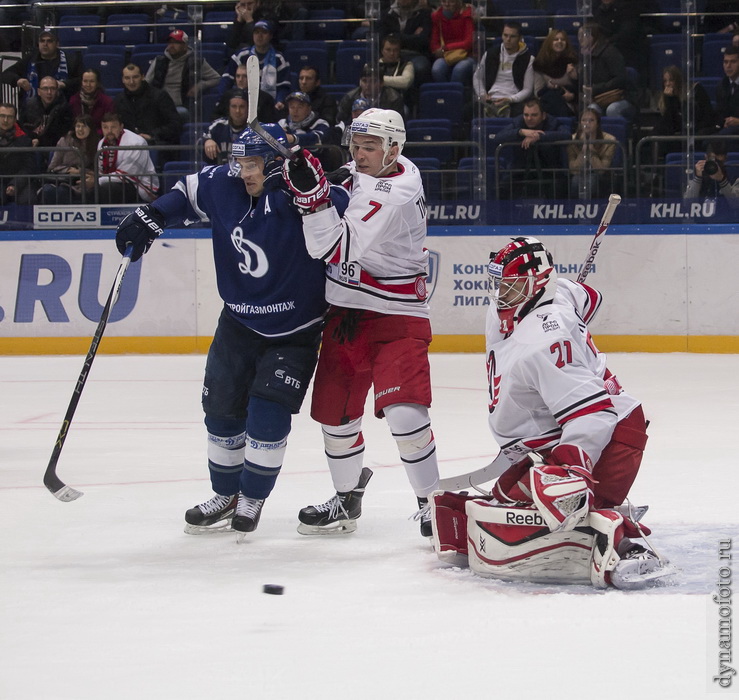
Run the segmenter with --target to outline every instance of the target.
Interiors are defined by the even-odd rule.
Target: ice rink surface
[[[733,447],[739,412],[739,356],[617,354],[608,361],[628,391],[642,400],[651,425],[646,457],[631,495],[635,503],[651,505],[644,522],[654,530],[653,543],[682,569],[675,585],[640,593],[494,582],[440,563],[410,517],[417,507],[385,423],[365,417],[366,465],[374,469],[357,533],[342,537],[307,538],[296,533],[298,508],[327,499],[333,493],[318,428],[304,411],[294,422],[283,472],[263,512],[259,530],[238,546],[232,533],[196,537],[183,534],[184,511],[209,496],[200,396],[204,356],[101,356],[97,357],[59,462],[59,476],[86,495],[71,503],[58,502],[42,485],[42,476],[84,359],[80,357],[0,357],[0,507],[4,516],[0,549],[0,697],[4,700],[70,700],[247,698],[251,700],[309,698],[439,700],[451,698],[674,700],[713,696],[719,651],[714,645],[719,541],[729,539],[739,548],[739,472]],[[488,429],[483,355],[432,355],[433,423],[443,477],[479,468],[497,453]],[[284,585],[282,597],[262,594],[266,583]],[[737,680],[724,694],[739,690]]]

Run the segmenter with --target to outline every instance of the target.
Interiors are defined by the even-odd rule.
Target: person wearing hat
[[[38,89],[41,79],[45,77],[52,77],[57,81],[60,92],[67,98],[79,90],[82,76],[82,63],[78,52],[66,52],[59,49],[58,40],[55,34],[49,31],[42,31],[39,36],[37,48],[10,66],[0,74],[0,83],[17,87],[24,102],[37,94]]]
[[[260,20],[254,23],[253,36],[254,46],[245,48],[231,56],[229,60],[218,87],[219,96],[233,86],[237,67],[246,63],[249,56],[254,55],[258,57],[260,70],[260,88],[271,95],[275,101],[275,106],[278,112],[285,109],[284,100],[291,91],[290,74],[290,66],[282,53],[278,52],[272,44],[273,24],[267,20]]]
[[[245,90],[235,89],[230,92],[230,98],[228,104],[228,116],[214,120],[210,125],[203,136],[203,148],[206,164],[222,164],[228,156],[231,143],[247,126],[248,104],[248,94]]]
[[[337,117],[337,122],[343,122],[348,125],[351,121],[352,106],[355,100],[359,98],[367,99],[369,106],[393,110],[401,114],[404,114],[404,100],[402,94],[397,90],[382,83],[382,72],[378,69],[374,75],[370,65],[366,64],[363,68],[362,75],[359,82],[359,86],[345,94],[339,102]]]
[[[310,96],[304,92],[298,91],[289,94],[286,99],[288,111],[288,117],[280,120],[279,124],[286,133],[288,142],[292,145],[299,144],[301,148],[310,148],[325,143],[330,130],[330,126],[327,121],[321,118],[312,110]]]
[[[182,29],[176,29],[169,34],[167,46],[163,54],[155,58],[151,63],[146,74],[145,79],[149,84],[168,93],[172,99],[182,120],[189,121],[192,101],[197,95],[218,85],[221,75],[204,59],[200,60],[198,82],[195,81],[195,59],[193,51],[189,47],[189,37]]]

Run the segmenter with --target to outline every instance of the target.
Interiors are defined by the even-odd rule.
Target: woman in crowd
[[[101,122],[102,116],[106,113],[115,111],[113,101],[104,91],[100,72],[96,69],[88,68],[83,72],[80,91],[72,96],[69,101],[73,116],[87,115],[91,117],[95,134],[99,137],[102,135]]]
[[[578,57],[565,31],[554,29],[546,37],[533,63],[535,96],[539,98],[546,113],[554,116],[571,117],[576,113],[577,99],[577,69]]]
[[[583,110],[575,133],[572,138],[574,143],[567,147],[568,164],[571,177],[570,186],[570,192],[573,197],[586,185],[586,177],[590,182],[591,193],[593,197],[605,196],[610,190],[610,180],[608,170],[611,166],[616,150],[616,138],[602,130],[600,113],[596,109],[587,107]],[[585,161],[588,154],[590,161],[590,174],[585,174]],[[594,141],[607,141],[613,143],[591,143]]]
[[[432,30],[430,42],[430,51],[435,60],[432,65],[432,77],[435,82],[459,82],[470,86],[476,62],[472,57],[474,28],[471,7],[460,0],[442,0],[438,9],[431,14]]]
[[[98,137],[94,130],[90,115],[80,115],[75,118],[72,130],[57,142],[58,149],[77,149],[73,150],[55,150],[47,171],[56,175],[67,175],[67,178],[56,178],[39,189],[39,202],[43,204],[74,204],[82,202],[83,189],[89,193],[94,185],[94,167]],[[80,174],[82,163],[84,167],[84,184],[81,178],[72,177]]]

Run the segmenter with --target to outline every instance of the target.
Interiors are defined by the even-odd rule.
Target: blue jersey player
[[[185,512],[186,532],[194,534],[230,526],[239,534],[256,530],[265,500],[273,489],[282,464],[293,413],[298,413],[314,370],[326,306],[324,262],[311,258],[305,248],[301,217],[283,183],[275,152],[249,127],[233,141],[229,165],[210,166],[181,180],[169,193],[130,214],[119,226],[115,240],[121,253],[132,242],[134,261],[142,256],[165,227],[183,222],[210,219],[218,290],[224,305],[206,363],[202,401],[208,435],[208,463],[214,496]],[[349,196],[337,189],[331,194],[335,205],[343,211]],[[263,127],[285,145],[285,132],[275,123]]]

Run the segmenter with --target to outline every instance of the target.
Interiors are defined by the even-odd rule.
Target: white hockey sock
[[[397,404],[385,408],[384,412],[393,436],[397,443],[401,459],[403,463],[410,483],[417,497],[426,498],[430,493],[438,488],[439,478],[435,441],[432,431],[427,407],[417,404]]]
[[[214,491],[221,494],[229,495],[238,492],[239,480],[244,464],[245,433],[228,437],[218,436],[208,433],[207,437],[208,441],[207,448],[208,465],[211,477],[211,481]]]
[[[363,462],[364,446],[364,441],[361,429],[361,417],[341,426],[322,425],[325,451],[334,486],[337,492],[349,492],[358,484]]]

